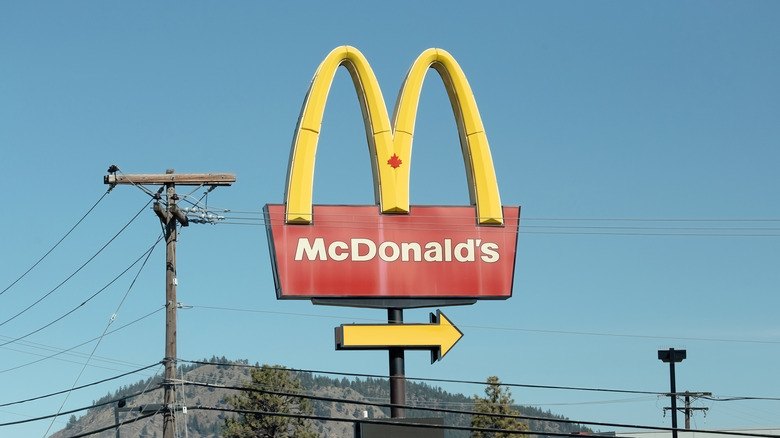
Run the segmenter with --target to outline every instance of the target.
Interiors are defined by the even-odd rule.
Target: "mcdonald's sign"
[[[296,128],[289,161],[284,204],[269,204],[264,207],[277,294],[280,299],[374,298],[389,299],[507,299],[512,293],[520,207],[502,207],[490,151],[477,106],[466,77],[453,57],[442,49],[427,49],[414,61],[401,88],[391,121],[376,77],[364,56],[355,47],[343,46],[332,51],[319,66],[309,87]],[[320,128],[329,91],[336,70],[343,65],[353,80],[365,121],[377,206],[312,205],[314,164]],[[424,77],[429,69],[436,69],[444,83],[457,124],[471,200],[470,206],[409,206],[409,174],[414,129],[419,98]]]

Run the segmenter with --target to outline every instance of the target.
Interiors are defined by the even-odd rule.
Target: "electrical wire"
[[[101,380],[93,382],[69,389],[46,394],[22,400],[0,404],[0,407],[6,407],[14,405],[22,404],[43,399],[52,397],[70,392],[75,390],[79,390],[94,386],[141,372],[154,367],[159,366],[162,362],[158,362],[153,364],[111,377]]]
[[[656,392],[618,389],[592,388],[564,386],[542,385],[511,383],[502,382],[501,386],[540,389],[571,390],[578,391],[601,392],[660,396],[668,394]],[[320,374],[369,378],[384,379],[388,379],[391,377],[384,375],[353,373],[292,368],[291,368],[285,368],[289,371],[303,373]],[[413,377],[406,376],[405,380],[442,383],[453,383],[478,385],[482,386],[486,385],[486,381],[476,381],[449,379]],[[216,365],[249,368],[258,368],[253,365],[222,363]],[[179,359],[189,363],[208,364],[214,364],[209,362],[197,361],[189,361]]]
[[[150,378],[146,386],[142,391],[142,393],[144,393],[148,392],[149,388],[151,385],[153,381],[154,380]],[[128,423],[132,423],[134,421],[126,421],[124,420],[115,426],[117,429],[123,425]],[[160,412],[159,408],[158,410],[150,414],[152,415],[156,415]],[[159,364],[162,369],[164,366],[164,361],[161,361]],[[123,397],[123,399],[129,398],[131,397]],[[159,375],[159,372],[154,375]]]
[[[670,394],[667,392],[660,392],[620,389],[594,388],[565,386],[543,385],[514,383],[500,382],[501,386],[522,388],[564,390],[577,391],[627,394],[648,395],[658,397],[664,397]],[[284,368],[292,372],[313,374],[382,379],[390,379],[388,375],[367,374],[293,368]],[[446,383],[467,384],[485,386],[486,382],[480,381],[449,379],[434,378],[412,377],[406,376],[404,380],[425,382]],[[219,363],[203,361],[197,361],[182,359],[178,359],[179,361],[196,364],[205,365],[212,365],[241,368],[260,368],[255,365],[232,363]],[[766,398],[756,397],[757,400],[780,401],[780,398]],[[732,399],[726,399],[722,400],[705,396],[701,398],[717,401],[732,401]],[[754,399],[746,397],[745,399]]]
[[[330,397],[314,396],[307,394],[283,392],[196,382],[186,381],[182,384],[232,390],[258,392],[281,396],[288,396],[328,402],[345,403],[366,406],[385,407],[397,407],[400,405],[368,402],[361,400],[353,400]],[[556,423],[563,423],[633,429],[646,429],[660,431],[673,431],[669,428],[618,423],[596,422],[506,414],[487,414],[491,417],[502,417]],[[214,407],[198,406],[188,406],[187,409],[196,410],[229,412],[240,414],[277,416],[324,421],[349,422],[353,423],[362,421],[355,418],[337,418],[333,417],[303,414],[293,414]],[[555,436],[571,436],[571,433],[561,433],[542,431],[515,431],[499,429],[476,428],[464,426],[434,425],[427,424],[421,425],[411,422],[398,423],[392,419],[361,420],[366,423],[395,425],[402,424],[408,426],[431,427],[454,430],[494,432],[507,432],[524,435],[529,434]],[[473,411],[426,407],[410,405],[403,405],[405,408],[446,414],[485,415],[484,413]],[[728,431],[702,431],[690,430],[694,432],[749,437],[777,438],[777,435]],[[47,419],[53,416],[49,415],[41,417],[14,422],[0,424],[0,427]],[[88,407],[69,411],[62,414],[67,414],[115,403],[119,400],[110,400],[105,402]],[[112,425],[76,436],[84,437],[115,428],[119,425]],[[124,421],[120,425],[139,420],[156,414],[152,413],[146,416]],[[135,394],[122,397],[124,399],[133,397],[151,391],[145,390]],[[206,364],[216,366],[238,364],[229,364],[205,362]],[[159,362],[134,372],[141,371],[162,364]],[[600,434],[589,434],[589,436],[600,437]],[[196,361],[185,361],[193,363],[204,363]],[[484,386],[486,382],[478,382]],[[291,369],[287,371],[297,371]]]
[[[407,409],[441,413],[470,415],[485,414],[481,412],[451,409],[436,407],[427,407],[419,405],[402,404],[402,405],[389,403],[339,398],[335,397],[320,396],[303,393],[295,393],[250,387],[242,386],[233,386],[221,385],[189,381],[183,381],[185,385],[199,386],[210,388],[218,388],[226,390],[253,392],[277,396],[288,397],[294,397],[317,401],[352,404],[362,406],[368,406],[380,408],[390,408],[399,407]],[[529,416],[517,414],[497,414],[489,414],[496,417],[550,422],[572,424],[603,425],[600,423],[590,423],[572,420]],[[284,369],[288,371],[294,371],[289,369]]]
[[[770,401],[780,401],[780,397],[763,397],[741,396],[715,397],[711,396],[703,396],[699,398],[714,401],[747,401],[751,400]]]
[[[532,221],[549,222],[656,222],[663,223],[678,222],[682,223],[703,222],[743,223],[750,222],[754,222],[763,223],[767,222],[780,224],[780,218],[763,218],[755,217],[733,218],[684,218],[662,217],[650,218],[652,217],[641,218],[619,217],[575,217],[571,218],[563,217],[528,217],[524,216],[520,219],[524,222]],[[214,208],[217,210],[238,214],[252,215],[252,217],[262,221],[264,217],[264,211],[241,210],[237,210],[225,208]],[[326,213],[327,216],[350,217],[368,217],[373,215],[360,214],[356,215],[353,213],[339,215]],[[379,205],[372,205],[362,204],[355,206],[364,207],[372,207],[376,208],[378,213]],[[414,215],[417,217],[427,217],[437,219],[433,216],[424,216]],[[468,208],[473,206],[455,206]],[[416,206],[412,205],[412,209]]]
[[[58,241],[40,258],[13,282],[0,292],[0,295],[2,295],[14,286],[36,267],[64,241],[81,223],[97,206],[110,192],[112,190],[109,188],[93,205],[65,234],[62,238]]]
[[[105,402],[61,412],[56,414],[51,414],[39,417],[3,423],[0,423],[0,427],[10,426],[28,423],[45,420],[52,418],[56,418],[58,416],[65,415],[88,410],[107,405],[113,404],[118,402],[118,400],[109,400]],[[122,399],[133,398],[149,392],[158,391],[160,388],[154,388],[146,391],[142,391],[122,397]],[[111,426],[112,428],[116,426]]]
[[[768,344],[773,345],[780,344],[780,341],[722,338],[683,337],[678,336],[643,335],[631,334],[624,334],[597,332],[586,332],[521,328],[466,325],[459,325],[459,327],[477,329],[503,331],[511,331],[556,334],[587,336],[616,337],[624,338],[653,339],[714,342]],[[232,308],[213,306],[207,306],[191,305],[190,308],[255,313],[307,317],[314,318],[345,319],[375,322],[386,322],[386,319],[370,318],[357,318],[353,316],[324,315],[316,314],[284,312],[250,309]]]
[[[609,427],[629,429],[641,429],[661,431],[672,431],[672,428],[663,428],[652,426],[645,426],[629,424],[584,421],[531,416],[516,414],[486,413],[477,411],[424,407],[406,404],[402,405],[387,403],[368,402],[360,400],[354,400],[279,391],[268,390],[246,387],[225,386],[194,382],[184,382],[190,385],[241,391],[262,393],[277,396],[282,396],[302,398],[310,400],[352,404],[362,406],[369,406],[381,408],[387,408],[400,407],[408,409],[445,414],[474,415],[485,415],[491,417],[568,424]],[[722,432],[713,431],[712,433],[719,434],[750,436],[764,436],[777,437],[773,435],[768,435],[744,433]],[[538,432],[537,433],[545,436],[546,432]]]
[[[149,249],[124,270],[104,286],[80,304],[59,317],[48,323],[26,334],[1,344],[0,347],[2,347],[26,338],[49,327],[73,313],[103,292],[110,286],[130,270],[133,266],[146,257],[141,267],[142,270],[156,245],[162,240],[161,236],[150,249]],[[136,277],[133,281],[133,283],[137,280],[137,274]]]
[[[442,425],[426,423],[418,423],[414,422],[409,419],[403,422],[395,421],[392,419],[382,419],[362,420],[355,418],[341,418],[317,415],[273,412],[202,406],[192,406],[187,409],[237,413],[243,415],[272,416],[323,421],[343,422],[356,423],[360,422],[364,423],[388,425],[410,426],[424,428],[451,430],[458,430],[474,432],[497,433],[501,433],[523,435],[540,435],[570,437],[570,433],[532,431],[522,431],[507,429],[481,428],[466,426],[446,425]],[[591,434],[592,438],[607,438],[612,436],[608,435]],[[758,437],[759,435],[750,435]]]
[[[704,218],[700,219],[690,218],[532,218],[522,218],[524,222],[532,221],[543,222],[571,222],[580,221],[588,223],[602,222],[606,225],[524,225],[519,229],[520,234],[586,235],[645,236],[754,237],[780,237],[780,227],[752,226],[748,227],[722,226],[635,226],[615,225],[614,222],[643,223],[667,223],[671,224],[710,223],[740,224],[761,223],[780,223],[780,219],[770,218]],[[262,212],[244,211],[235,211],[228,209],[217,209],[234,214],[220,217],[220,223],[230,225],[270,226],[274,223],[268,220]],[[367,217],[370,215],[337,215],[319,212],[316,217],[333,222],[346,222],[340,219]],[[435,231],[454,230],[451,228],[442,228],[439,218],[431,218],[434,222],[420,224],[423,231]],[[324,228],[339,228],[345,226],[352,228],[361,228],[354,225],[337,225],[331,224],[323,225],[321,223],[317,226]],[[361,221],[358,225],[366,229],[373,229]],[[426,216],[415,216],[422,219]]]
[[[771,223],[780,224],[780,218],[671,218],[667,217],[653,218],[630,218],[626,217],[610,218],[589,218],[585,217],[579,218],[547,217],[523,217],[519,218],[524,222],[584,222],[589,223],[600,222],[657,223]],[[377,215],[357,213],[328,213],[315,211],[313,215],[327,218],[334,221],[340,218],[366,218],[375,217]],[[242,211],[217,208],[219,210],[236,214],[251,215],[242,219],[266,222],[265,211]],[[415,218],[421,219],[428,218],[432,220],[434,224],[440,223],[440,217],[415,214]],[[448,215],[448,218],[473,219],[473,216],[456,216]],[[379,214],[378,205],[357,205],[353,207],[374,207]],[[475,206],[456,206],[454,207],[473,208]],[[774,230],[779,228],[770,228]]]
[[[192,406],[187,409],[228,412],[246,415],[274,416],[324,421],[349,422],[354,423],[360,422],[376,424],[410,426],[425,428],[451,430],[458,430],[474,432],[497,433],[524,435],[571,437],[571,433],[544,431],[522,431],[507,429],[479,428],[467,426],[441,425],[426,423],[416,423],[408,419],[402,423],[391,419],[384,420],[380,419],[364,420],[353,418],[339,418],[315,415],[246,410],[227,408],[199,406]],[[686,432],[696,432],[712,434],[765,438],[778,438],[778,435],[748,433],[732,431],[709,431],[686,430]],[[607,426],[641,428],[652,429],[662,431],[673,431],[673,428],[662,428],[642,426],[632,426],[613,423],[599,423]],[[587,436],[595,438],[613,438],[613,434],[604,434],[594,433]],[[502,416],[499,414],[486,414],[491,417]],[[487,415],[483,413],[472,412],[472,414]],[[555,421],[546,418],[545,421]]]
[[[664,218],[521,218],[524,223],[529,221],[544,222],[573,222],[580,221],[588,223],[600,222],[604,225],[583,225],[579,224],[569,225],[524,225],[519,229],[519,234],[589,235],[644,236],[754,237],[780,237],[780,227],[754,226],[735,226],[730,224],[752,224],[780,223],[780,219],[768,218],[724,218],[682,219]],[[361,220],[353,224],[348,223],[355,218],[376,216],[361,214],[339,215],[320,213],[316,215],[322,221],[318,226],[324,228],[352,228],[375,229]],[[227,213],[221,223],[230,225],[271,226],[277,223],[273,220],[269,221],[262,212],[231,212],[235,214],[248,214],[257,216],[232,216]],[[451,231],[457,229],[448,227],[444,228],[438,218],[430,217],[431,222],[416,224],[423,231]],[[724,223],[730,226],[672,226],[676,223],[684,224],[699,223]],[[670,226],[658,226],[618,225],[624,222],[635,224],[640,223],[666,223]],[[426,216],[414,216],[424,220]],[[496,231],[502,227],[494,227]],[[323,226],[322,222],[329,222]],[[388,225],[382,225],[387,229]]]
[[[151,200],[126,224],[106,243],[93,255],[85,262],[64,280],[55,287],[29,306],[8,319],[0,323],[0,327],[15,319],[28,311],[48,297],[71,279],[86,266],[91,262],[116,239],[148,206],[151,202]]]
[[[184,381],[180,380],[179,382],[181,386],[181,391],[177,391],[174,395],[178,398],[180,396],[182,401],[182,405],[185,406],[187,405],[186,396],[184,389],[184,385],[185,385]],[[184,422],[183,428],[185,437],[187,438],[188,434],[187,419],[186,415],[183,416]],[[174,424],[176,425],[175,433],[178,434],[179,430],[179,421],[174,420]],[[180,371],[180,375],[184,375],[183,371]],[[175,419],[176,411],[173,412]]]
[[[117,428],[122,425],[134,423],[154,416],[159,413],[155,412],[153,413],[145,414],[138,417],[133,418],[129,420],[125,420],[121,424],[108,426],[98,429],[91,431],[69,436],[68,438],[82,438],[86,437]]]
[[[69,352],[77,348],[95,341],[101,337],[99,336],[88,340],[64,350],[59,350],[55,353],[51,355],[43,357],[34,361],[19,365],[8,369],[0,370],[0,374],[35,364],[58,356]],[[106,333],[107,336],[128,327],[165,309],[161,307],[128,323]],[[114,360],[115,364],[120,362]],[[51,350],[52,346],[47,349]],[[30,355],[34,353],[26,353]],[[129,365],[130,363],[124,362]]]
[[[661,339],[670,340],[693,341],[712,342],[735,343],[769,344],[772,345],[780,344],[780,341],[761,340],[749,339],[717,338],[688,337],[674,336],[644,335],[595,332],[583,332],[555,330],[532,329],[499,327],[477,326],[470,326],[464,325],[463,328],[469,328],[490,330],[513,331],[559,334],[590,336],[629,338],[648,339]]]
[[[155,193],[144,186],[133,181],[117,167],[116,166],[116,171],[120,173],[128,182],[148,195],[153,198],[155,197]]]
[[[160,236],[146,253],[146,257],[128,288],[106,326],[100,337],[95,344],[92,351],[74,382],[73,386],[75,386],[83,374],[92,358],[97,350],[102,340],[106,335],[110,326],[115,320],[116,316],[121,308],[134,285],[147,263],[154,249],[161,240],[163,236]],[[64,407],[72,392],[68,392],[61,405],[58,414]],[[57,417],[55,416],[44,434],[43,438],[45,438],[53,425]]]

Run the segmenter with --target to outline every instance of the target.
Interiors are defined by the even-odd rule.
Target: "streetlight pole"
[[[677,421],[677,407],[676,402],[677,396],[676,392],[675,369],[674,363],[680,362],[686,358],[687,354],[686,350],[676,350],[673,348],[666,350],[658,350],[658,359],[664,362],[668,362],[670,365],[670,390],[672,418],[672,432],[673,438],[678,438]]]

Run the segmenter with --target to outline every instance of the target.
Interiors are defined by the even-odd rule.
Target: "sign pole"
[[[405,377],[404,349],[399,347],[394,347],[389,349],[390,400],[391,405],[391,418],[405,418],[405,410],[404,406],[406,402]],[[403,324],[403,309],[397,308],[388,308],[388,324]]]

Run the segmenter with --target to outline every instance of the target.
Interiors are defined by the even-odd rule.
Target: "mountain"
[[[153,415],[153,410],[162,402],[161,375],[119,389],[94,402],[93,407],[80,417],[72,416],[64,429],[54,434],[49,438],[66,438],[82,435],[105,428],[103,432],[87,435],[96,438],[136,437],[143,438],[162,438],[162,415]],[[234,414],[225,411],[198,409],[203,408],[231,409],[224,401],[225,396],[237,391],[219,387],[237,387],[250,379],[250,366],[247,361],[231,362],[224,358],[215,358],[179,368],[179,378],[186,383],[176,387],[178,398],[189,409],[176,415],[177,426],[186,425],[188,438],[220,438],[220,427],[226,417]],[[296,373],[309,395],[339,400],[335,401],[313,401],[314,415],[331,418],[389,418],[389,408],[352,403],[348,401],[380,404],[389,402],[389,384],[386,379],[374,378],[337,379],[309,373]],[[453,394],[425,383],[406,381],[407,405],[420,407],[464,411],[473,410],[473,398],[460,394]],[[319,421],[313,424],[322,437],[354,437],[354,427],[352,422]],[[587,428],[574,424],[531,420],[529,426],[531,431],[570,433],[591,432]],[[514,406],[524,416],[566,420],[563,417],[531,407]],[[444,423],[449,425],[470,426],[470,416],[465,414],[443,413]],[[406,408],[408,418],[443,416],[439,413]],[[444,435],[448,438],[468,438],[468,432],[447,430]],[[139,409],[142,405],[152,409],[145,419]],[[120,423],[119,435],[113,426]]]

